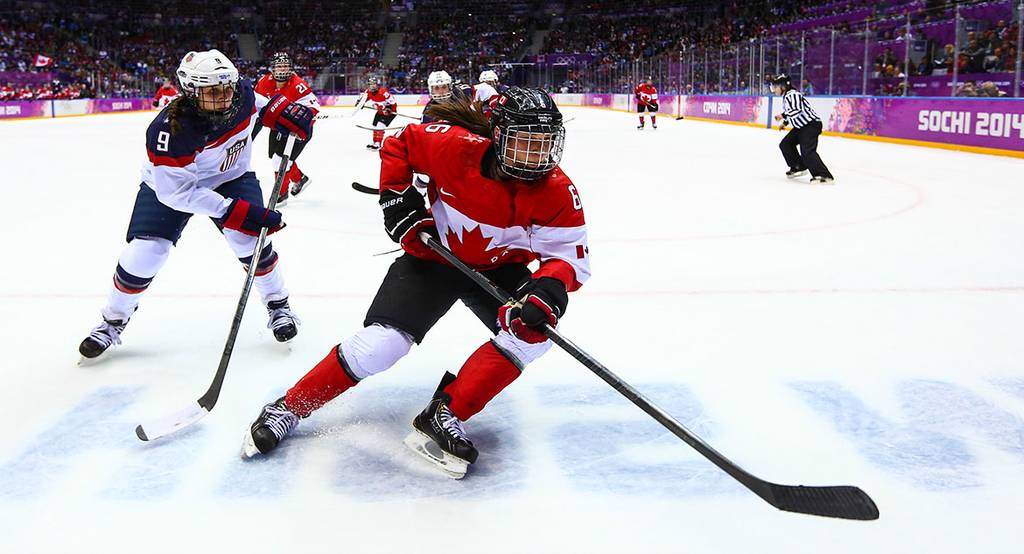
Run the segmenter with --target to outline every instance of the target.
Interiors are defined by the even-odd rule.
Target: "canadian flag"
[[[52,58],[38,54],[34,59],[33,63],[34,67],[44,67],[52,65],[53,61]]]

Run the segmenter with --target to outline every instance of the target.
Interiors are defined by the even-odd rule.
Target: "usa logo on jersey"
[[[242,152],[248,141],[248,136],[236,142],[225,150],[225,158],[220,167],[220,171],[223,172],[233,167],[237,161],[240,154]]]

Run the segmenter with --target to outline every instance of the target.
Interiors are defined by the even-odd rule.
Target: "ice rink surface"
[[[1024,186],[1024,160],[824,137],[819,150],[839,182],[831,187],[786,180],[775,131],[661,117],[658,130],[637,131],[635,114],[566,107],[568,135],[563,167],[579,188],[589,227],[593,277],[571,300],[560,330],[751,473],[784,484],[859,485],[878,502],[878,522],[842,521],[778,512],[739,486],[556,347],[466,426],[482,453],[467,479],[452,482],[407,450],[401,441],[445,370],[455,371],[488,334],[460,304],[406,358],[315,413],[269,458],[243,462],[238,455],[243,433],[264,402],[275,399],[343,338],[356,330],[393,256],[373,256],[391,249],[375,198],[350,190],[351,181],[376,184],[379,157],[363,148],[370,136],[347,119],[322,120],[299,163],[314,182],[306,194],[283,209],[288,228],[273,237],[302,328],[287,347],[274,342],[259,300],[251,298],[220,402],[211,415],[188,431],[153,443],[138,442],[132,431],[138,421],[184,407],[205,391],[217,365],[245,274],[211,223],[195,217],[123,335],[124,344],[95,365],[78,367],[77,345],[99,319],[136,193],[150,113],[2,123],[6,198],[2,303],[4,438],[0,443],[0,552],[673,552],[1021,552],[1024,505]],[[272,175],[263,132],[256,143],[255,169],[268,192]]]

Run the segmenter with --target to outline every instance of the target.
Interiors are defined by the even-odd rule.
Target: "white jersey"
[[[494,97],[498,96],[497,90],[489,84],[485,83],[480,83],[474,86],[474,99],[483,103],[486,104]]]
[[[255,93],[249,80],[241,80],[236,93],[240,96],[240,109],[230,120],[211,129],[204,126],[193,118],[181,121],[181,129],[172,133],[165,108],[147,129],[147,148],[148,160],[143,164],[142,179],[156,194],[160,202],[169,207],[181,212],[217,217],[224,215],[232,201],[217,193],[214,189],[251,171],[251,162],[254,133],[260,120],[260,111],[270,100]]]

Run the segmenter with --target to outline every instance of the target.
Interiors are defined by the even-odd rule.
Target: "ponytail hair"
[[[481,101],[472,101],[466,98],[453,97],[450,101],[433,104],[426,109],[425,114],[463,128],[473,133],[484,137],[491,138],[491,128],[488,118],[484,115]]]
[[[186,97],[183,95],[176,98],[169,103],[167,110],[167,117],[172,134],[178,133],[181,129],[180,119],[186,116],[191,109],[191,104]]]

